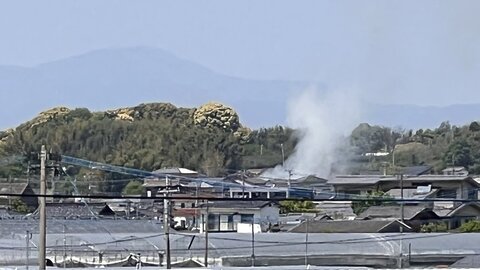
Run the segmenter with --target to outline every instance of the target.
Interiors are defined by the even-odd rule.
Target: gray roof
[[[374,185],[381,182],[390,182],[394,181],[396,182],[401,181],[395,176],[378,176],[356,175],[348,175],[346,176],[338,176],[333,179],[329,180],[328,184],[337,185]],[[466,176],[444,175],[422,175],[418,176],[404,176],[403,181],[406,182],[415,182],[419,183],[426,182],[450,182],[467,181],[475,185],[480,187],[480,183],[476,182],[472,177]]]
[[[265,201],[214,201],[209,203],[208,204],[208,208],[211,209],[259,209],[272,205],[276,205],[276,203]],[[205,204],[200,207],[205,208],[206,208],[207,204]]]
[[[360,234],[334,233],[320,234],[310,233],[308,237],[308,245],[305,245],[306,235],[301,233],[263,233],[255,235],[255,255],[259,258],[268,256],[274,260],[294,256],[302,259],[306,254],[310,256],[341,256],[345,258],[349,256],[360,255],[380,257],[385,256],[395,262],[402,247],[403,254],[407,254],[410,245],[412,257],[419,256],[445,256],[453,255],[459,258],[474,254],[480,254],[480,234],[406,234],[392,233],[382,234],[370,233]],[[105,251],[104,258],[112,260],[135,253],[141,252],[142,257],[156,257],[158,252],[165,249],[165,240],[161,224],[156,222],[136,221],[70,220],[48,221],[47,229],[48,233],[47,242],[47,247],[60,246],[60,252],[56,253],[57,259],[61,254],[63,239],[67,239],[67,244],[75,246],[68,249],[69,254],[75,248],[85,250],[84,255],[98,257],[98,251]],[[29,221],[0,221],[0,246],[7,247],[2,253],[0,261],[4,265],[12,265],[11,260],[17,258],[19,265],[25,261],[25,232],[28,230],[34,233],[32,246],[38,246],[38,219]],[[249,259],[252,251],[250,234],[228,233],[209,234],[209,257],[219,259],[226,258],[244,258]],[[170,236],[173,262],[178,258],[191,258],[202,257],[205,253],[205,238],[201,234],[173,232]],[[47,256],[52,259],[56,255],[51,249],[47,248]],[[31,258],[37,258],[36,249],[32,247]],[[287,266],[281,269],[298,269],[291,266]],[[352,269],[352,267],[346,266],[338,269]],[[64,224],[66,229],[65,235],[63,232]],[[270,269],[280,269],[278,266]],[[13,246],[18,248],[10,250]]]
[[[450,266],[450,268],[457,269],[474,269],[472,268],[479,269],[480,267],[480,255],[469,255],[458,261]]]
[[[153,173],[162,174],[182,175],[198,175],[198,172],[191,170],[188,169],[175,167],[176,168],[164,168],[153,171]]]
[[[421,165],[419,166],[414,166],[406,167],[401,169],[401,173],[408,176],[417,176],[429,173],[431,172],[433,167],[429,165]]]
[[[46,212],[47,218],[60,219],[74,219],[78,218],[80,219],[84,218],[88,219],[92,218],[96,218],[99,213],[103,208],[108,207],[104,204],[88,204],[88,206],[84,203],[50,203],[46,205]]]
[[[403,226],[405,232],[411,231],[411,228],[407,225],[395,220],[394,221],[388,220],[341,220],[337,221],[308,221],[308,226],[306,221],[295,227],[290,230],[290,232],[295,233],[303,233],[307,232],[316,233],[373,233],[382,232],[384,228],[391,226],[398,227]]]
[[[452,208],[435,208],[433,211],[440,217],[450,217],[454,216],[460,211],[464,208],[468,207],[472,207],[477,209],[479,212],[480,214],[480,205],[479,203],[471,202],[470,203],[466,203],[456,206],[458,207]]]
[[[351,202],[344,202],[336,201],[328,202],[330,201],[325,201],[317,204],[317,208],[320,212],[321,214],[325,214],[329,216],[334,219],[344,219],[355,218],[356,216],[351,206]]]
[[[395,178],[382,176],[374,175],[339,175],[334,178],[329,180],[328,182],[329,184],[338,185],[345,185],[364,184],[373,185],[377,183],[382,179],[386,179],[391,178],[395,181]]]
[[[12,184],[7,183],[3,183],[1,184],[0,185],[0,193],[6,194],[10,193],[15,194],[22,195],[29,185],[26,183],[10,183]]]
[[[401,219],[401,206],[397,205],[393,206],[374,206],[370,207],[358,216],[359,219]],[[423,206],[415,205],[405,205],[403,210],[405,219],[408,220],[414,219],[417,216],[422,213],[424,213],[434,218],[438,218],[438,216],[430,209]]]

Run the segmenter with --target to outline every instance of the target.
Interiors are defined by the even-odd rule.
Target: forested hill
[[[131,107],[99,112],[92,112],[84,108],[71,109],[63,107],[55,108],[41,113],[35,118],[19,126],[15,129],[0,132],[0,177],[25,174],[25,165],[16,164],[7,166],[12,157],[25,155],[33,151],[38,151],[43,143],[52,151],[81,158],[110,164],[137,168],[149,171],[169,167],[184,167],[196,170],[210,176],[221,176],[240,169],[270,167],[282,162],[282,144],[287,157],[293,150],[298,138],[291,129],[279,126],[257,130],[251,130],[241,124],[239,116],[233,109],[220,104],[210,103],[197,108],[180,108],[168,103],[149,103]],[[387,172],[392,173],[399,167],[419,165],[432,165],[436,173],[449,166],[465,166],[471,173],[480,174],[480,125],[477,121],[464,126],[455,126],[445,122],[435,129],[404,130],[366,124],[361,124],[352,132],[340,161],[346,164],[334,164],[333,172],[359,174],[374,172],[383,172],[383,167],[387,165]],[[378,152],[388,154],[375,157],[365,154]]]
[[[47,145],[52,151],[100,162],[149,170],[153,170],[168,167],[185,167],[197,170],[208,175],[217,175],[225,173],[224,169],[234,170],[249,167],[270,166],[281,162],[280,145],[284,144],[287,152],[292,151],[294,143],[291,130],[281,127],[277,127],[253,131],[241,125],[238,114],[231,108],[218,104],[210,103],[198,108],[180,108],[168,103],[151,103],[103,112],[92,112],[84,108],[71,109],[63,107],[59,107],[40,113],[38,117],[19,126],[13,130],[0,132],[0,157],[31,153],[38,150],[42,144]],[[262,155],[258,155],[262,144]]]

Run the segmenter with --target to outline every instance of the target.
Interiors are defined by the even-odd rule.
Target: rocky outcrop
[[[194,116],[194,123],[201,126],[206,127],[215,127],[220,128],[226,131],[232,132],[236,132],[241,126],[239,120],[238,114],[231,108],[221,104],[217,103],[209,103],[200,107],[195,111]]]
[[[247,143],[251,140],[252,136],[252,130],[246,127],[240,127],[235,133],[234,131],[234,136],[238,138],[239,138],[241,144],[243,144]]]
[[[14,130],[12,129],[8,129],[4,131],[0,131],[0,148],[4,146],[7,142],[14,134]],[[1,148],[0,150],[1,152]]]
[[[33,127],[47,122],[64,116],[68,114],[71,110],[69,108],[65,107],[56,107],[43,112],[42,112],[35,118],[29,122],[29,124],[31,128]]]
[[[193,111],[192,109],[179,108],[169,103],[148,103],[146,104],[141,104],[137,106],[133,107],[122,108],[114,110],[110,110],[105,112],[105,116],[112,119],[119,120],[130,121],[132,122],[138,120],[146,119],[155,120],[163,118],[164,119],[180,118],[186,120],[190,118]]]
[[[121,108],[119,109],[106,111],[105,114],[107,117],[112,118],[116,120],[119,120],[134,121],[135,111],[133,108]]]

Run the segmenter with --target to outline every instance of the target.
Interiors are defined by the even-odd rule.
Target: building
[[[303,222],[290,230],[291,233],[324,233],[391,233],[400,232],[402,227],[403,232],[412,232],[413,230],[409,225],[397,220],[342,220],[324,221],[310,220]]]
[[[241,197],[262,199],[275,198],[284,198],[288,197],[292,198],[315,199],[318,195],[327,194],[327,198],[332,196],[332,186],[328,184],[328,180],[321,178],[312,175],[288,180],[288,179],[267,178],[259,176],[252,176],[249,174],[240,174],[236,173],[225,178],[225,182],[230,182],[232,186],[229,191],[231,197],[234,198],[243,198]]]
[[[358,216],[354,212],[352,208],[352,201],[322,201],[320,202],[315,202],[316,208],[319,212],[319,214],[327,215],[334,220],[353,220]]]
[[[435,223],[443,220],[430,208],[420,205],[404,205],[403,210],[400,205],[388,205],[386,206],[372,206],[367,209],[363,212],[357,217],[358,219],[367,220],[403,220],[403,222],[411,227],[413,231],[420,232],[422,225],[430,223]]]
[[[464,167],[450,167],[443,170],[442,171],[443,175],[464,176],[468,176],[469,174],[468,170]]]
[[[338,176],[328,182],[333,185],[335,192],[337,198],[350,198],[366,194],[373,191],[380,191],[387,192],[393,189],[414,190],[426,190],[424,189],[437,190],[432,198],[453,199],[478,199],[478,191],[480,184],[471,177],[467,176],[431,175],[412,176],[414,177],[405,176],[402,178],[398,176],[362,176],[351,175],[347,176]]]
[[[38,206],[38,199],[32,195],[35,195],[34,191],[28,183],[2,183],[0,187],[0,194],[12,194],[19,195],[14,197],[4,196],[0,196],[0,205],[11,206],[11,202],[16,199],[20,200],[24,203],[31,209],[36,209]],[[29,195],[31,196],[22,196],[24,195]]]
[[[447,225],[448,230],[453,230],[457,229],[467,222],[473,220],[479,219],[480,215],[480,204],[473,202],[470,203],[465,203],[460,205],[456,207],[452,204],[451,205],[445,204],[443,208],[437,206],[433,211],[441,218],[442,218]]]
[[[261,226],[262,231],[268,231],[271,227],[279,222],[280,207],[275,203],[262,201],[214,201],[201,206],[201,217],[199,217],[203,224],[207,223],[209,232],[230,232],[237,231],[239,224],[257,224]],[[202,232],[206,229],[201,226],[200,231]]]
[[[46,203],[46,217],[49,219],[95,219],[113,217],[115,216],[115,212],[105,203],[92,203],[88,204],[84,203]],[[36,214],[38,215],[38,211]]]

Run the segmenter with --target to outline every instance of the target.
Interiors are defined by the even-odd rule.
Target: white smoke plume
[[[290,170],[295,176],[310,175],[311,174],[326,178],[331,175],[332,165],[343,158],[337,149],[345,144],[345,139],[350,133],[358,122],[360,115],[360,104],[356,91],[350,90],[346,90],[330,92],[322,95],[314,89],[308,89],[296,97],[294,97],[288,105],[288,112],[287,125],[297,130],[297,134],[299,141],[293,153],[285,162],[285,167],[280,165],[273,169],[266,172],[263,176],[277,178],[288,178]]]

